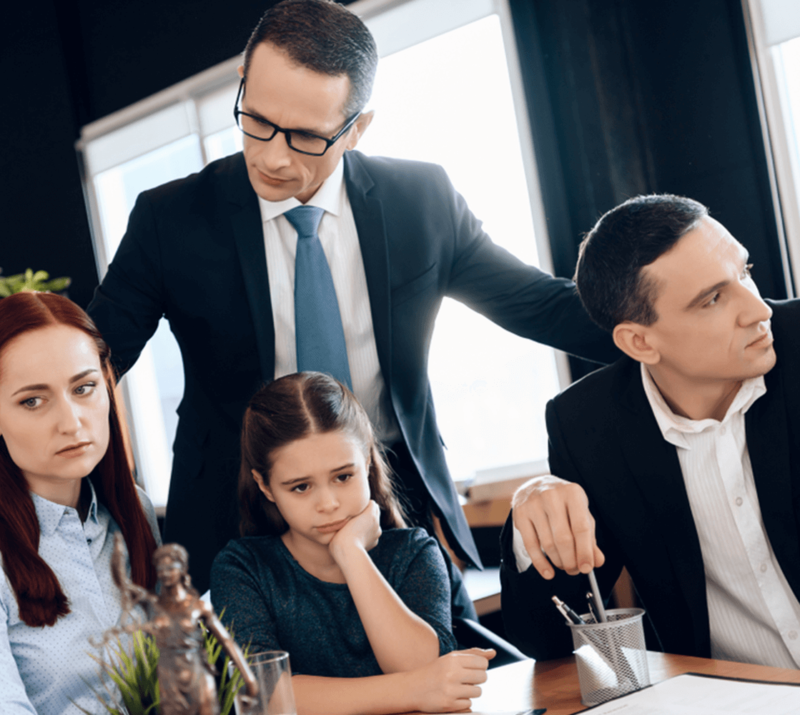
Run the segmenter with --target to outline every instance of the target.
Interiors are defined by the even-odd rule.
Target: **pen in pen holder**
[[[650,684],[649,673],[642,621],[644,609],[626,608],[605,611],[607,622],[577,624],[567,623],[571,629],[581,692],[581,702],[588,706],[597,705],[613,698],[642,688]],[[591,617],[586,613],[582,618],[588,622]]]

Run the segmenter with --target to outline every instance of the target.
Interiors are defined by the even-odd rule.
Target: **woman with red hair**
[[[127,547],[132,581],[148,589],[157,581],[151,559],[158,538],[153,507],[144,493],[136,487],[126,456],[114,392],[114,380],[107,346],[86,313],[68,299],[53,294],[21,293],[0,300],[0,649],[0,711],[5,715],[59,715],[106,712],[94,693],[104,689],[89,641],[117,623],[121,614],[119,590],[113,584],[110,565],[115,533],[121,532]]]

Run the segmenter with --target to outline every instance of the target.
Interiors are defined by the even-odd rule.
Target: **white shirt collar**
[[[344,161],[340,160],[333,172],[321,185],[317,191],[305,205],[323,208],[327,212],[337,216],[340,216],[344,189]],[[277,202],[272,202],[258,197],[262,223],[270,221],[292,209],[303,204],[297,199],[293,197]]]
[[[59,525],[61,519],[68,507],[48,500],[33,492],[30,493],[34,505],[39,523],[41,533],[48,537],[54,534]],[[96,493],[91,480],[87,478],[86,480],[89,486],[91,494],[91,500],[87,518],[96,522],[98,505]]]
[[[674,413],[666,402],[644,364],[640,363],[641,374],[644,390],[661,432],[664,439],[674,445],[688,449],[691,445],[684,435],[700,433],[707,429],[726,423],[736,414],[745,414],[756,400],[766,393],[764,375],[744,380],[739,390],[722,421],[711,418],[700,420],[693,420]]]

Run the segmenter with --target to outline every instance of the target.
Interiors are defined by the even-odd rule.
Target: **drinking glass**
[[[296,709],[291,679],[291,671],[288,652],[282,651],[266,651],[248,656],[248,661],[258,683],[259,693],[251,707],[244,708],[237,706],[238,712],[250,715],[296,715]]]

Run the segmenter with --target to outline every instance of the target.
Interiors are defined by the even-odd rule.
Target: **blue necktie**
[[[298,232],[298,239],[295,266],[295,322],[298,371],[318,371],[328,373],[351,388],[351,381],[342,321],[330,269],[317,232],[324,209],[311,206],[299,206],[283,214]]]

